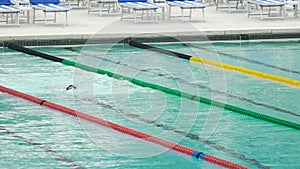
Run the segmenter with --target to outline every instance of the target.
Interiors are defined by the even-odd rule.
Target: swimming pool
[[[148,88],[134,85],[124,80],[118,80],[28,55],[5,48],[1,55],[1,85],[81,111],[140,131],[208,153],[251,168],[300,168],[299,158],[300,150],[299,144],[300,135],[298,130],[292,129],[238,114],[227,110],[203,104]],[[197,160],[107,129],[103,127],[97,126],[1,93],[1,120],[2,130],[11,132],[1,132],[1,148],[2,156],[1,168],[64,168],[70,167],[95,168],[220,168],[209,163]],[[167,87],[219,101],[299,124],[299,87],[281,83],[237,72],[191,62],[155,52],[132,47],[127,44],[120,44],[114,45],[102,44],[100,45],[51,47],[34,47],[33,49],[66,59],[75,61],[144,81]],[[150,44],[158,47],[252,69],[297,80],[300,80],[299,60],[300,46],[299,41],[292,40],[281,42],[228,42],[172,44]],[[65,87],[71,84],[78,86],[76,90],[65,91]]]

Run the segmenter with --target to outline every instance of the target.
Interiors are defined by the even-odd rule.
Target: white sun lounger
[[[36,23],[34,22],[39,20],[36,20],[35,15],[36,10],[40,10],[44,12],[44,21],[46,26],[47,24],[47,13],[54,13],[55,15],[53,20],[56,22],[56,13],[60,12],[64,12],[65,14],[65,20],[66,20],[65,24],[68,25],[68,20],[67,15],[68,11],[72,8],[69,6],[67,6],[61,5],[59,0],[30,0],[30,3],[33,9],[33,23]]]
[[[16,18],[15,16],[16,25],[19,26],[19,12],[22,10],[17,7],[13,6],[13,5],[10,0],[0,0],[0,14],[6,14],[6,20],[3,22],[7,22],[5,23],[8,24],[9,18],[9,14],[15,14]],[[13,16],[12,19],[13,21]]]
[[[247,10],[246,5],[246,0],[226,0],[226,6],[220,6],[220,1],[222,2],[225,0],[215,0],[216,10],[227,10],[230,14],[233,10],[234,11],[240,12],[239,11],[243,12]]]
[[[260,15],[261,19],[274,18],[278,18],[285,19],[285,4],[286,4],[284,0],[248,0],[248,17],[250,17],[252,15]],[[251,4],[257,5],[259,8],[260,12],[259,14],[255,13],[252,13]],[[278,16],[271,16],[271,8],[277,8],[278,14]],[[264,8],[268,8],[269,9],[267,14],[264,14]],[[264,15],[267,15],[265,18]]]
[[[116,0],[98,0],[99,6],[100,16],[102,16],[104,14],[119,14],[118,7],[119,9],[118,5],[118,1]],[[105,10],[105,6],[107,7]]]
[[[142,20],[144,19],[144,11],[153,11],[154,17],[154,21],[157,22],[158,22],[157,15],[157,10],[162,7],[153,3],[151,3],[146,0],[118,0],[120,6],[121,14],[121,20],[125,19],[124,18],[124,8],[128,8],[129,10],[133,10],[134,16],[134,21],[136,24],[137,20],[137,11],[142,11],[141,21]]]
[[[181,17],[183,21],[185,20],[186,16],[184,16],[184,9],[186,9],[190,10],[189,13],[188,18],[191,19],[192,19],[192,9],[201,9],[202,11],[202,20],[204,23],[204,9],[205,9],[207,5],[205,3],[197,1],[191,0],[168,0],[166,1],[169,6],[170,6],[169,11],[169,19],[171,16],[171,8],[174,7],[179,7],[181,10]]]

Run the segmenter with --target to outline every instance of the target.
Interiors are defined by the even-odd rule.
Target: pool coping
[[[0,46],[5,46],[11,42],[26,46],[37,46],[60,45],[70,45],[91,44],[114,43],[119,42],[123,42],[128,38],[134,37],[142,42],[162,42],[195,41],[219,41],[242,40],[247,40],[270,39],[285,39],[300,38],[300,28],[288,28],[282,29],[255,29],[223,30],[200,31],[188,32],[175,32],[153,33],[144,33],[146,34],[139,33],[137,37],[136,34],[132,33],[110,34],[112,33],[104,34],[71,34],[49,35],[39,35],[31,36],[33,35],[16,36],[12,35],[8,36],[0,36]]]

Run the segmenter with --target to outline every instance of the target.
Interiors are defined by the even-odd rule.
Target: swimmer
[[[66,89],[66,91],[70,90],[71,89],[76,89],[77,87],[73,85],[69,85]]]

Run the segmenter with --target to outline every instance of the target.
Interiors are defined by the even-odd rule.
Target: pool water
[[[252,168],[300,168],[300,135],[298,130],[274,124],[208,105],[203,104],[148,88],[135,85],[127,81],[114,79],[110,77],[89,72],[4,48],[0,56],[0,73],[1,85],[28,94],[134,129]],[[221,168],[221,167],[180,154],[150,143],[142,141],[97,125],[89,123],[6,94],[0,93],[0,125],[1,159],[0,168],[142,168]],[[300,88],[298,87],[211,66],[196,63],[151,51],[140,49],[123,44],[100,44],[102,45],[34,47],[32,49],[65,59],[74,61],[151,83],[207,98],[299,124],[300,120],[299,108]],[[179,52],[243,67],[293,79],[300,80],[300,42],[295,40],[272,42],[235,42],[152,44],[151,45]],[[65,87],[72,84],[78,89],[65,91]]]

